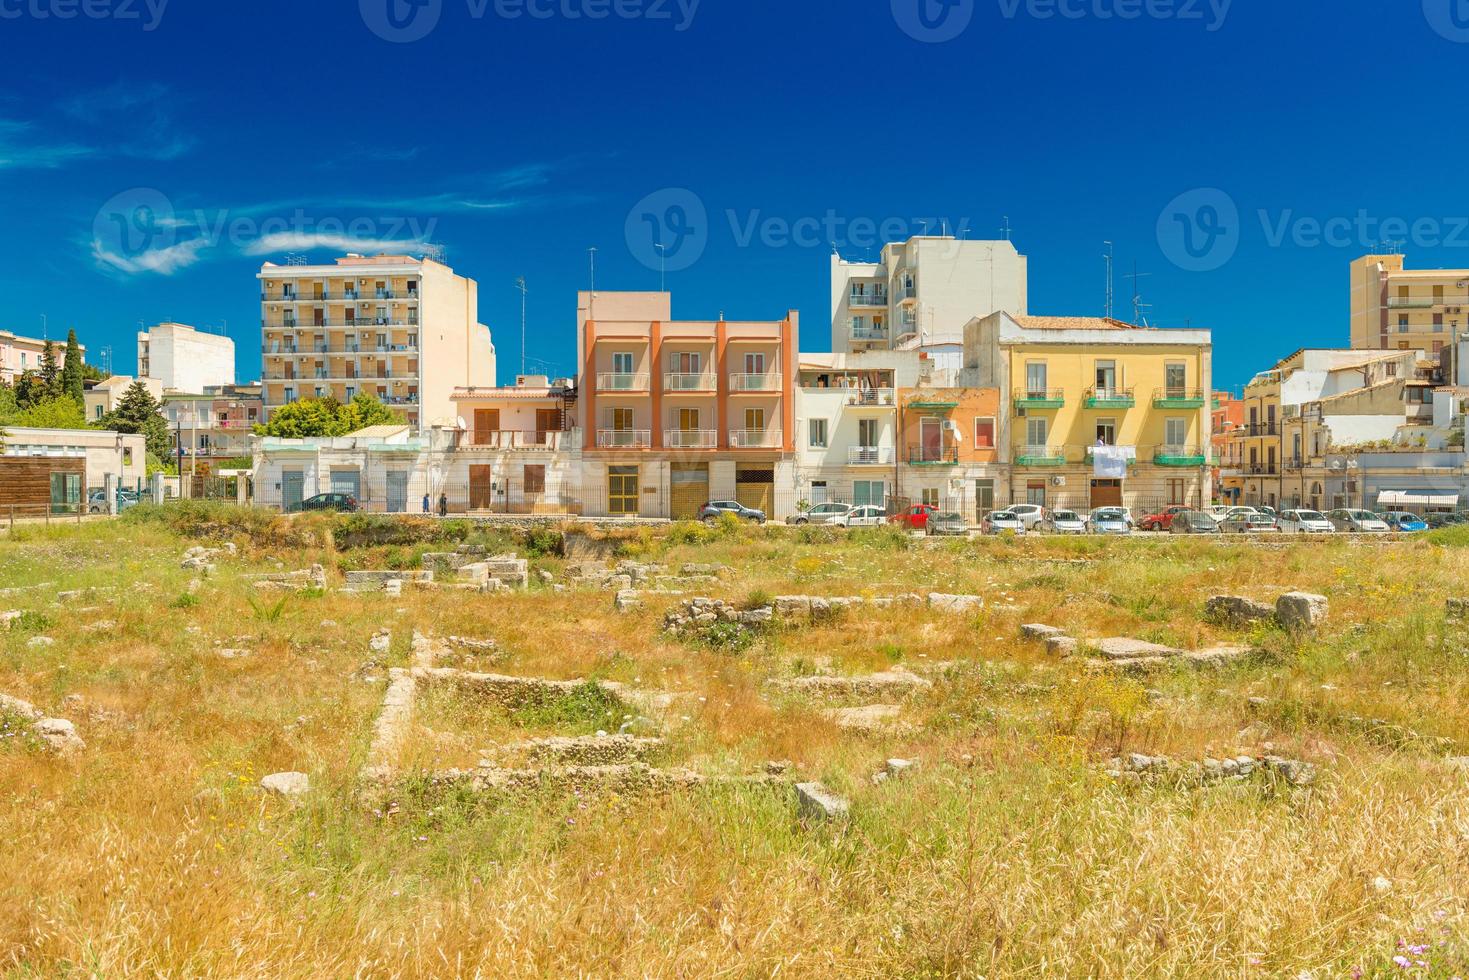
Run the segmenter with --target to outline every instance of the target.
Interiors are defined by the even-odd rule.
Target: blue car
[[[1380,515],[1383,521],[1387,523],[1391,530],[1399,532],[1420,532],[1428,529],[1428,524],[1415,514],[1403,512],[1390,512]]]

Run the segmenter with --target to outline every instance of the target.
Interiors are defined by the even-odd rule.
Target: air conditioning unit
[[[1052,486],[1057,487],[1065,486],[1066,482],[1066,477],[1062,476],[1053,476],[1051,479]]]

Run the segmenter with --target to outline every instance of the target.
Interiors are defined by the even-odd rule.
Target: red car
[[[1170,531],[1173,518],[1178,513],[1190,510],[1188,506],[1174,505],[1158,513],[1145,516],[1139,522],[1138,526],[1141,531]]]
[[[889,518],[890,523],[902,525],[914,530],[926,530],[929,516],[938,510],[936,506],[924,504],[916,504]]]

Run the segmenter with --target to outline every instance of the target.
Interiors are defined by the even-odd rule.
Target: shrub
[[[897,525],[885,524],[874,527],[855,528],[851,533],[852,540],[865,547],[888,551],[906,551],[912,547],[912,539],[907,531]]]
[[[741,604],[741,608],[745,610],[752,610],[762,608],[773,604],[773,596],[767,591],[761,588],[755,588],[748,593]]]
[[[543,557],[547,556],[558,557],[564,555],[564,538],[561,532],[553,529],[545,528],[532,528],[526,536],[525,547],[531,557]]]
[[[189,609],[198,606],[200,601],[197,595],[189,592],[184,592],[175,598],[170,604],[172,608],[179,609]]]
[[[740,653],[754,644],[754,637],[750,630],[738,623],[720,621],[701,627],[696,635],[698,642],[712,650],[729,653]]]

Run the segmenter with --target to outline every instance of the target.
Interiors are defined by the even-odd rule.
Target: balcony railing
[[[902,302],[916,298],[917,292],[916,282],[914,285],[910,286],[899,287],[896,293],[897,301]]]
[[[392,405],[415,406],[419,403],[419,395],[406,395],[404,396],[380,396],[379,400],[386,405]]]
[[[1084,451],[1083,460],[1086,465],[1093,465],[1095,461],[1095,455],[1094,451],[1096,447],[1092,446],[1087,446]],[[1121,447],[1124,448],[1134,448],[1134,455],[1128,458],[1127,463],[1128,467],[1133,467],[1138,463],[1135,454],[1135,447]]]
[[[664,377],[664,388],[669,391],[714,391],[716,387],[714,375],[709,373],[666,373]]]
[[[369,327],[416,328],[420,325],[417,318],[360,316],[336,320],[324,319],[320,322],[286,321],[276,324],[262,321],[262,330],[308,330],[328,328],[332,329]]]
[[[1389,297],[1387,304],[1389,309],[1425,309],[1440,305],[1469,305],[1469,300],[1459,301],[1452,301],[1442,297],[1433,297],[1415,296],[1403,297]]]
[[[912,445],[907,448],[906,454],[907,462],[911,465],[958,465],[958,446],[934,446]]]
[[[893,465],[895,458],[895,449],[891,447],[848,447],[848,465]]]
[[[886,307],[888,303],[887,293],[850,293],[848,299],[848,305],[854,307]]]
[[[363,345],[345,345],[315,344],[300,347],[275,344],[266,344],[262,346],[262,354],[277,356],[300,356],[318,354],[404,353],[416,353],[420,350],[417,344]]]
[[[1208,394],[1202,390],[1181,388],[1161,388],[1153,390],[1153,406],[1157,408],[1174,409],[1191,409],[1203,407]]]
[[[649,387],[649,375],[645,373],[626,373],[606,372],[597,374],[597,387],[599,391],[613,392],[622,391],[647,391]]]
[[[1232,434],[1238,434],[1247,437],[1273,436],[1278,434],[1279,430],[1277,423],[1269,422],[1265,423],[1248,423],[1235,429]]]
[[[775,373],[755,374],[736,373],[730,376],[730,387],[732,391],[741,392],[779,392],[781,388],[781,376]]]
[[[523,451],[548,451],[574,449],[575,431],[497,430],[478,430],[467,433],[468,438],[459,448],[474,450]]]
[[[664,445],[669,448],[696,449],[714,449],[717,444],[717,430],[691,429],[669,429],[664,431]]]
[[[619,429],[598,429],[597,434],[597,444],[599,448],[648,448],[651,444],[651,430]]]
[[[888,339],[889,331],[886,324],[858,323],[852,320],[849,324],[849,332],[851,340],[864,341],[880,341]]]
[[[1064,447],[1032,445],[1020,446],[1015,453],[1015,465],[1025,467],[1060,466],[1065,465],[1066,459]]]
[[[1197,467],[1206,465],[1209,460],[1209,452],[1206,447],[1187,445],[1160,445],[1155,448],[1154,457],[1154,465],[1177,467]]]
[[[1064,389],[1021,388],[1014,391],[1012,397],[1015,408],[1038,409],[1051,409],[1063,407],[1065,400]]]
[[[780,430],[770,429],[735,429],[729,431],[729,445],[733,448],[779,448],[782,444],[782,435]]]
[[[1135,398],[1133,388],[1118,388],[1092,387],[1087,390],[1084,404],[1086,408],[1099,409],[1127,409],[1135,406]]]
[[[895,389],[889,388],[868,388],[864,389],[853,389],[848,392],[847,401],[848,406],[867,407],[892,407],[896,405]]]
[[[1298,471],[1304,468],[1305,460],[1300,457],[1287,457],[1282,462],[1283,469],[1288,472],[1293,471]]]

